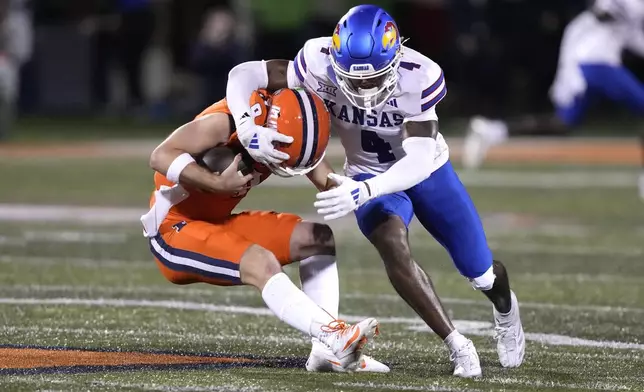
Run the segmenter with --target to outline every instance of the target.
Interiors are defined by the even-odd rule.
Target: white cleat
[[[640,197],[644,202],[644,171],[642,171],[639,177],[638,188],[639,186],[639,193]]]
[[[479,356],[474,346],[472,341],[468,339],[466,344],[462,346],[457,350],[450,352],[450,359],[454,365],[454,370],[453,375],[458,377],[467,378],[481,377],[482,373]]]
[[[360,360],[362,357],[362,351],[367,342],[379,334],[379,322],[374,318],[368,318],[354,325],[345,324],[343,321],[337,320],[327,326],[323,327],[325,332],[329,334],[325,341],[336,358],[340,366],[347,371],[356,371],[360,365]]]
[[[506,368],[514,368],[520,366],[523,361],[525,353],[525,337],[520,317],[519,308],[519,304],[515,294],[511,291],[511,311],[506,315],[501,314],[494,308],[495,330],[495,340],[497,340],[497,351],[501,365]]]
[[[338,359],[328,347],[319,341],[314,341],[311,352],[306,364],[306,370],[310,372],[347,372],[348,370],[342,367]],[[388,373],[391,369],[386,365],[372,358],[362,354],[358,362],[358,366],[354,369],[348,371],[365,372]]]
[[[500,121],[493,121],[480,116],[476,116],[471,119],[468,128],[467,134],[464,141],[462,156],[462,164],[467,169],[476,169],[480,167],[485,159],[488,151],[492,146],[504,142],[507,138],[507,127]]]

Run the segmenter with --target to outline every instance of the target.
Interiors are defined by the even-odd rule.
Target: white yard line
[[[242,314],[256,316],[273,316],[272,312],[265,308],[250,307],[246,306],[220,305],[182,301],[164,301],[121,299],[89,299],[67,298],[50,298],[46,299],[32,298],[0,298],[0,304],[23,305],[34,305],[38,306],[47,305],[80,306],[129,307],[139,307],[190,310],[235,314]],[[553,334],[533,333],[526,333],[526,339],[548,345],[556,345],[619,349],[644,350],[644,344],[610,341],[597,341]],[[465,334],[483,336],[489,336],[493,333],[491,323],[486,322],[463,320],[454,320],[455,326]],[[430,332],[418,317],[382,317],[378,320],[384,324],[406,324],[410,330]],[[341,315],[342,318],[350,322],[354,322],[364,319],[366,316],[346,315]]]
[[[24,231],[21,235],[5,236],[0,236],[0,245],[25,247],[35,243],[66,243],[71,244],[78,243],[85,244],[89,243],[96,244],[120,244],[127,241],[128,235],[124,233],[110,233],[85,231],[85,232],[66,230],[68,231]]]
[[[587,312],[610,313],[644,313],[644,308],[623,307],[609,306],[585,305],[556,304],[550,303],[520,302],[521,308],[528,309],[558,310],[570,312]],[[342,298],[352,299],[356,299],[399,302],[403,300],[398,295],[392,294],[376,294],[354,293],[343,294]],[[480,300],[457,298],[446,297],[440,299],[445,304],[481,306],[490,307],[490,302],[486,300]]]
[[[530,234],[563,234],[573,237],[587,237],[589,227],[581,225],[558,225],[551,222],[537,223],[528,227],[518,227],[513,221],[514,214],[483,214],[482,218],[485,225],[489,227],[490,247],[494,250],[510,252],[537,254],[577,255],[582,256],[603,255],[637,257],[644,255],[644,247],[619,247],[576,245],[545,245],[541,243],[526,241],[508,243],[508,241],[498,242],[493,236],[517,233]],[[139,217],[147,211],[141,208],[91,207],[44,205],[0,204],[0,221],[21,222],[48,222],[88,224],[96,226],[121,224],[126,225],[140,225]],[[126,241],[129,234],[122,233],[67,231],[39,231],[26,231],[23,239],[12,236],[0,236],[0,245],[23,245],[28,241],[116,243]],[[335,230],[350,231],[360,236],[355,220],[351,215],[330,223]],[[312,221],[322,221],[317,214],[304,214],[302,218]],[[432,241],[425,245],[415,240],[415,246],[425,246],[438,249],[439,245]],[[412,230],[422,229],[415,219],[411,225]]]
[[[49,205],[15,204],[0,204],[0,221],[31,222],[70,222],[95,225],[116,224],[139,222],[140,217],[148,211],[142,208],[112,207],[92,207]]]
[[[114,244],[124,243],[127,239],[128,235],[124,233],[116,232],[116,233],[84,231],[75,231],[67,230],[65,231],[26,231],[22,233],[25,240],[29,242],[41,242],[64,243],[91,243]]]
[[[258,294],[253,290],[247,290],[240,288],[200,288],[187,286],[181,287],[171,285],[163,286],[119,286],[71,285],[44,285],[38,284],[18,285],[0,285],[0,292],[43,293],[66,293],[70,294],[87,293],[110,295],[120,294],[147,295],[207,296],[215,296],[219,299],[236,298],[257,298]],[[581,305],[529,302],[520,302],[522,309],[548,310],[570,312],[622,313],[633,313],[640,314],[644,313],[644,308],[639,308],[615,306]],[[343,293],[340,298],[352,300],[399,302],[401,305],[403,300],[396,294]],[[490,307],[490,302],[484,299],[479,300],[449,297],[445,297],[440,300],[446,304],[471,306]],[[113,266],[120,269],[123,265],[119,262]],[[0,255],[0,262],[4,259]]]
[[[124,267],[136,269],[157,269],[151,257],[150,261],[135,261],[119,260],[103,259],[99,260],[88,258],[67,257],[23,256],[18,256],[2,255],[0,258],[0,263],[7,264],[13,264],[18,263],[44,266],[49,265],[68,264],[80,267],[96,269],[99,268],[124,268]]]

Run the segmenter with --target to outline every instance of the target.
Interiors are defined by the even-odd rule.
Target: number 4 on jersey
[[[379,137],[377,133],[372,131],[362,129],[361,139],[362,149],[366,152],[373,153],[377,154],[377,156],[379,163],[386,163],[391,162],[396,160],[396,156],[392,152],[391,144]]]

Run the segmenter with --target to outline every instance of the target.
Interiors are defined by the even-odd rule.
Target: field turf
[[[144,157],[112,158],[89,157],[63,158],[24,157],[0,160],[0,369],[0,390],[7,391],[424,391],[644,391],[644,205],[636,196],[634,167],[496,164],[477,174],[461,173],[483,218],[494,256],[508,265],[512,286],[519,298],[528,342],[525,364],[519,369],[501,369],[494,346],[491,306],[457,273],[445,251],[414,222],[410,235],[415,257],[431,276],[459,330],[474,340],[482,361],[484,377],[478,381],[452,378],[447,350],[392,290],[377,254],[359,232],[352,217],[332,223],[339,246],[342,315],[350,321],[372,314],[382,321],[382,334],[369,348],[367,353],[391,365],[391,374],[308,374],[302,369],[309,350],[307,339],[269,314],[256,291],[247,287],[222,288],[205,285],[174,286],[164,280],[151,258],[137,218],[146,208],[152,178]],[[314,218],[312,204],[315,192],[305,184],[286,187],[271,182],[251,192],[243,204],[244,208],[286,210]],[[287,272],[297,280],[297,267],[287,267]]]

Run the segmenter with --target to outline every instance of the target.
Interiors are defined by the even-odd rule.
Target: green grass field
[[[518,294],[528,342],[525,364],[519,369],[501,369],[494,347],[491,306],[457,273],[445,251],[414,222],[410,236],[415,256],[428,271],[458,328],[475,342],[482,361],[484,376],[481,380],[462,380],[451,377],[447,350],[393,291],[375,251],[359,232],[352,217],[332,223],[340,249],[341,311],[349,321],[370,314],[382,320],[382,334],[367,352],[392,366],[390,375],[346,374],[307,374],[302,368],[309,349],[307,339],[269,314],[256,291],[246,287],[222,288],[205,285],[175,286],[165,281],[152,261],[137,218],[146,207],[152,176],[144,159],[0,159],[0,302],[0,343],[6,347],[73,348],[102,351],[169,352],[196,355],[242,356],[259,360],[251,366],[211,364],[158,367],[67,367],[30,370],[4,360],[0,373],[0,390],[7,391],[410,391],[595,391],[644,391],[644,205],[636,196],[634,167],[597,168],[574,166],[523,167],[514,165],[490,167],[478,174],[462,173],[481,214],[494,255],[508,266],[514,291]],[[313,217],[314,190],[304,185],[286,188],[270,183],[252,191],[243,208],[285,210]],[[286,271],[297,279],[297,269],[289,266]],[[52,364],[60,363],[53,351]],[[38,210],[30,205],[49,205]]]

